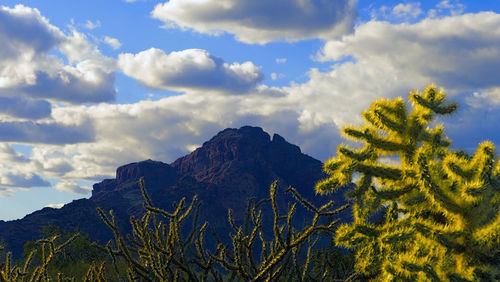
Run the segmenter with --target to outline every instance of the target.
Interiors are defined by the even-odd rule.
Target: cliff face
[[[0,222],[0,237],[5,239],[9,249],[16,255],[20,254],[25,241],[37,238],[41,226],[51,224],[58,225],[64,230],[79,230],[90,235],[92,239],[105,242],[111,238],[111,233],[98,217],[95,208],[100,206],[104,211],[113,209],[123,232],[130,232],[128,219],[131,215],[138,216],[143,213],[142,198],[138,181],[140,177],[144,177],[147,190],[156,206],[170,210],[173,202],[178,202],[183,196],[188,199],[197,194],[201,203],[201,221],[206,221],[221,234],[228,233],[227,218],[227,209],[232,209],[237,222],[242,220],[246,207],[247,199],[252,198],[262,199],[269,196],[269,185],[278,178],[282,190],[290,185],[296,188],[300,194],[318,204],[324,203],[333,198],[339,207],[345,202],[341,193],[327,197],[314,196],[314,184],[323,177],[321,162],[300,152],[300,148],[287,142],[284,138],[276,134],[272,138],[260,128],[246,126],[239,129],[227,129],[220,132],[189,155],[179,158],[170,165],[161,162],[148,160],[118,167],[115,179],[108,179],[94,185],[92,195],[89,199],[76,200],[60,209],[45,208],[31,214],[20,220]],[[283,195],[279,200],[279,206],[284,209],[291,198]],[[297,212],[297,218],[308,216],[300,208]],[[343,213],[344,220],[349,220],[349,214]],[[264,213],[272,213],[268,208]]]

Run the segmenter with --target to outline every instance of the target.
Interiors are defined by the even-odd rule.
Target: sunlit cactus
[[[457,109],[457,104],[446,104],[446,94],[431,85],[423,93],[416,91],[410,92],[411,110],[401,97],[391,100],[379,99],[362,115],[367,122],[361,127],[347,126],[342,132],[351,139],[362,142],[364,146],[357,150],[343,145],[338,147],[338,156],[325,162],[324,169],[330,176],[316,185],[316,192],[323,194],[330,193],[354,180],[357,185],[349,194],[353,201],[354,223],[342,225],[337,231],[335,241],[338,245],[354,249],[356,253],[356,271],[367,278],[384,281],[492,281],[500,279],[500,167],[494,145],[487,141],[480,144],[472,157],[463,151],[456,151],[449,148],[451,141],[444,136],[444,128],[440,125],[429,128],[436,114],[441,115],[453,113]]]

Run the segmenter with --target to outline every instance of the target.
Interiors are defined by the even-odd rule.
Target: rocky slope
[[[79,230],[90,235],[91,239],[105,242],[111,238],[111,233],[98,216],[95,210],[97,206],[105,210],[113,210],[124,233],[131,231],[127,220],[131,215],[138,216],[143,213],[142,200],[138,181],[140,177],[144,177],[148,192],[157,206],[171,211],[172,202],[178,202],[183,196],[189,199],[196,194],[201,202],[201,220],[206,221],[220,234],[228,234],[227,209],[233,209],[237,223],[242,220],[248,198],[264,198],[269,196],[269,185],[278,178],[281,191],[290,185],[296,188],[301,195],[317,204],[323,203],[333,198],[339,207],[345,202],[341,191],[326,198],[314,195],[314,184],[323,177],[321,162],[302,153],[299,147],[289,143],[282,137],[276,134],[272,138],[260,128],[246,126],[239,129],[227,129],[220,132],[189,155],[180,158],[171,164],[148,160],[119,167],[115,179],[107,179],[94,185],[91,198],[73,201],[60,209],[45,208],[28,215],[22,219],[6,222],[0,220],[0,238],[4,239],[8,247],[18,257],[21,253],[24,242],[38,238],[41,226],[52,224],[60,226],[64,230]],[[286,195],[279,197],[279,207],[283,210],[291,198]],[[308,214],[299,208],[296,219],[301,222]],[[345,222],[350,219],[349,210],[340,215]],[[272,213],[268,208],[266,214]]]

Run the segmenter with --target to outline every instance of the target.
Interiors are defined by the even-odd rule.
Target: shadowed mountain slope
[[[338,207],[346,203],[342,195],[344,189],[328,197],[316,196],[314,192],[314,184],[323,177],[321,162],[302,153],[299,147],[289,143],[282,137],[276,134],[272,138],[260,128],[246,126],[239,129],[225,129],[190,154],[180,158],[171,164],[148,160],[121,166],[117,170],[115,179],[107,179],[93,186],[92,196],[88,199],[76,200],[59,209],[45,208],[35,212],[19,220],[9,221],[0,221],[0,238],[4,239],[8,247],[17,257],[21,254],[24,242],[38,238],[42,226],[51,224],[60,226],[62,230],[78,230],[89,235],[91,239],[107,242],[112,235],[109,229],[97,215],[96,207],[101,207],[105,212],[112,209],[123,232],[130,232],[129,219],[130,215],[139,216],[144,212],[142,205],[143,201],[139,185],[139,178],[143,176],[147,190],[155,205],[167,210],[172,210],[172,204],[185,196],[189,202],[196,193],[202,204],[200,208],[201,222],[205,221],[220,234],[227,234],[230,230],[227,221],[227,209],[233,209],[236,224],[241,223],[249,198],[261,199],[269,197],[269,186],[274,180],[278,179],[281,192],[290,185],[296,188],[301,195],[318,205],[333,199]],[[291,197],[279,192],[278,203],[281,211],[285,209]],[[297,209],[296,222],[302,222],[309,215],[302,209]],[[344,221],[350,220],[350,211],[346,210],[340,215]],[[272,210],[264,209],[265,218],[272,218]]]

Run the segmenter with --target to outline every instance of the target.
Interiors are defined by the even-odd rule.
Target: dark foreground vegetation
[[[492,142],[482,142],[474,154],[450,149],[451,141],[446,138],[442,126],[430,127],[435,115],[451,114],[458,106],[446,103],[445,94],[431,85],[423,92],[410,93],[411,112],[403,99],[377,100],[363,115],[367,123],[362,128],[346,127],[342,132],[365,145],[358,150],[339,145],[337,156],[325,163],[324,168],[330,177],[317,184],[317,193],[330,193],[354,181],[357,185],[347,193],[353,204],[354,222],[337,226],[336,215],[347,206],[335,207],[332,201],[318,208],[305,199],[291,186],[287,191],[294,199],[285,210],[279,210],[276,201],[277,183],[271,184],[269,198],[256,202],[250,200],[243,224],[237,225],[233,219],[232,210],[228,210],[228,220],[232,229],[229,243],[224,243],[208,223],[199,222],[199,204],[194,196],[188,205],[184,198],[169,211],[155,207],[141,181],[145,212],[144,216],[130,219],[133,232],[127,236],[121,234],[112,212],[98,211],[102,219],[113,232],[115,238],[104,246],[93,243],[85,236],[62,233],[55,227],[45,229],[44,239],[26,243],[24,258],[13,263],[9,253],[1,252],[0,281],[115,281],[122,280],[155,281],[368,281],[500,281],[500,165]],[[291,222],[298,205],[306,207],[311,217],[299,228]],[[262,208],[267,205],[273,210],[272,226],[264,226]],[[213,238],[214,244],[206,244],[208,237]],[[266,236],[266,229],[271,231],[272,236]],[[330,241],[330,245],[321,242]]]
[[[107,214],[99,209],[98,211],[104,221],[113,231],[115,239],[104,246],[93,243],[87,237],[76,234],[61,233],[57,227],[45,228],[43,233],[46,239],[26,243],[25,248],[24,259],[13,264],[9,254],[4,258],[5,262],[2,266],[0,281],[71,281],[75,280],[92,281],[116,281],[120,280],[139,281],[342,281],[350,277],[354,278],[354,260],[352,256],[332,246],[319,248],[317,244],[322,237],[331,239],[337,222],[333,217],[348,206],[333,209],[333,201],[321,207],[315,207],[302,197],[291,187],[287,190],[297,199],[286,212],[279,213],[276,201],[277,182],[270,186],[270,197],[256,203],[249,201],[244,226],[235,226],[230,209],[227,217],[232,227],[231,244],[227,245],[222,243],[215,232],[210,233],[218,243],[212,250],[204,244],[208,223],[198,224],[199,208],[196,196],[188,205],[183,198],[171,212],[156,208],[149,197],[141,180],[141,186],[145,201],[144,207],[147,211],[141,219],[130,218],[130,222],[133,228],[133,235],[123,237],[116,224],[112,211]],[[311,221],[298,231],[292,225],[292,219],[297,204],[304,205],[311,213]],[[265,239],[262,222],[262,212],[260,208],[264,205],[271,205],[274,214],[273,223],[274,237]],[[188,226],[183,222],[189,217],[194,217],[192,226]],[[185,227],[189,228],[188,236],[183,236]]]

